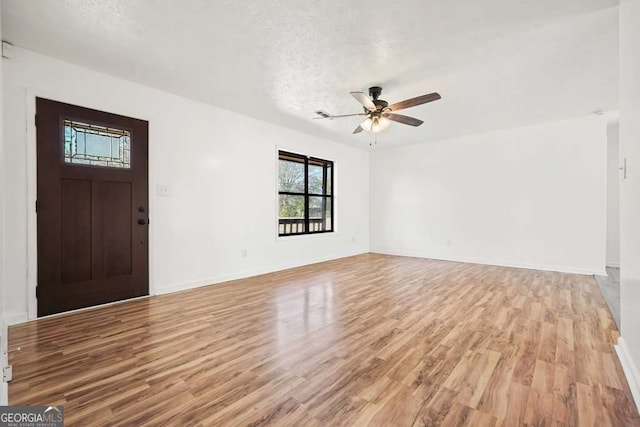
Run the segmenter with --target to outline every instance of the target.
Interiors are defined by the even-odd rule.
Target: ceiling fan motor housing
[[[378,110],[384,109],[384,108],[388,107],[388,102],[383,100],[374,100],[373,102],[376,106]]]

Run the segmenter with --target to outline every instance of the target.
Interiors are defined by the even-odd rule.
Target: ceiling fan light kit
[[[359,125],[363,130],[368,132],[377,133],[382,131],[386,129],[390,126],[391,122],[390,120],[384,117],[378,116],[372,116],[374,117],[369,117]]]
[[[352,132],[355,134],[365,131],[375,133],[383,131],[389,127],[392,121],[416,127],[422,125],[423,121],[415,118],[393,113],[396,111],[420,105],[441,99],[441,96],[436,92],[420,96],[389,105],[388,102],[379,98],[382,92],[382,88],[377,86],[369,87],[369,96],[362,92],[351,92],[351,95],[364,107],[364,113],[347,114],[335,116],[321,110],[315,112],[321,117],[315,117],[315,119],[329,119],[358,116],[362,116],[367,118]]]

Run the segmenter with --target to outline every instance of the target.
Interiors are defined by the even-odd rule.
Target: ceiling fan
[[[441,96],[437,93],[432,93],[409,99],[389,105],[387,101],[379,99],[382,91],[381,87],[374,86],[369,88],[369,96],[362,92],[351,92],[352,96],[364,106],[364,113],[360,113],[340,115],[333,115],[321,110],[315,112],[321,117],[315,117],[315,119],[332,119],[345,117],[362,116],[367,118],[352,132],[355,134],[365,131],[376,133],[387,129],[392,121],[416,127],[422,125],[423,121],[415,118],[394,113],[397,111],[416,106],[441,99]]]

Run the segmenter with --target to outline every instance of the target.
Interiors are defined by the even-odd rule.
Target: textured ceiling
[[[444,99],[404,111],[426,122],[419,129],[397,124],[378,136],[378,146],[407,144],[582,115],[594,110],[617,110],[617,0],[434,0],[392,1],[372,0],[358,3],[341,0],[304,1],[152,0],[2,0],[3,38],[16,45],[97,70],[322,137],[356,146],[368,146],[372,134],[350,135],[359,119],[311,120],[318,108],[336,115],[361,111],[349,91],[365,91],[374,84],[383,86],[383,99],[392,102],[438,90]]]

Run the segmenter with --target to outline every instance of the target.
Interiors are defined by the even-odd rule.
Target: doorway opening
[[[612,122],[607,125],[607,216],[606,239],[606,268],[607,276],[594,276],[609,307],[618,328],[620,330],[620,197],[619,189],[621,176],[619,154],[619,122]]]

